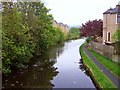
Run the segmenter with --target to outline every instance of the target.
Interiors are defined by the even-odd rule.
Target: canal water
[[[24,89],[31,88],[51,88],[95,88],[95,87],[92,81],[89,76],[84,69],[82,64],[80,60],[81,58],[80,54],[79,53],[79,46],[83,44],[86,41],[83,39],[79,39],[77,40],[73,40],[62,43],[57,45],[51,49],[43,55],[35,57],[30,65],[26,65],[26,67],[25,68],[15,72],[8,76],[4,76],[4,74],[2,78],[3,86],[2,84],[4,90],[5,87],[6,89],[15,88],[20,88]]]

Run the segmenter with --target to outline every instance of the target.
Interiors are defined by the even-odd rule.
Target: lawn
[[[114,74],[118,77],[120,78],[120,65],[119,64],[114,62],[110,59],[104,56],[99,53],[96,52],[89,48],[90,49],[88,49],[93,56],[95,56],[96,59],[100,61],[99,62],[103,64],[105,66]]]
[[[83,63],[89,68],[92,73],[94,77],[97,82],[98,84],[99,82],[100,87],[103,88],[116,88],[116,87],[108,77],[95,65],[97,64],[94,64],[94,63],[87,55],[83,50],[82,46],[80,47],[80,51],[83,61]]]

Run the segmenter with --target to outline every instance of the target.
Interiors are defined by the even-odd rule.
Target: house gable
[[[120,25],[120,3],[119,1],[118,6],[117,4],[115,8],[111,8],[107,10],[103,13],[103,43],[113,43],[114,41],[112,38],[112,36],[116,30],[117,30]]]

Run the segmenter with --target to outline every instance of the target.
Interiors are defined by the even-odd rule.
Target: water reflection
[[[57,62],[57,60],[56,60],[64,51],[64,45],[66,44],[62,43],[57,44],[54,48],[53,48],[47,52],[45,52],[47,53],[43,55],[45,56],[42,57],[46,57],[46,55],[47,54],[49,58],[49,59]]]
[[[80,70],[84,72],[85,75],[90,76],[87,70],[86,69],[86,68],[83,63],[83,61],[84,60],[80,59],[79,66]]]
[[[35,57],[34,61],[35,61],[32,65],[28,67],[28,66],[27,64],[24,70],[22,70],[15,72],[12,74],[8,76],[4,76],[3,74],[3,88],[10,88],[8,89],[13,88],[52,88],[54,86],[51,82],[55,76],[59,73],[57,70],[58,69],[54,67],[54,65],[56,62],[56,58],[60,56],[59,55],[63,52],[63,48],[62,48],[64,45],[64,43],[60,43],[62,44],[59,44],[55,47],[50,50],[44,54],[40,56]]]
[[[57,58],[57,62],[54,66],[58,68],[59,73],[58,74],[53,80],[52,82],[55,86],[52,88],[94,88],[94,86],[89,76],[88,77],[85,71],[81,71],[84,70],[81,66],[83,66],[78,62],[81,60],[79,60],[81,57],[79,53],[79,49],[80,45],[82,45],[84,43],[84,39],[79,39],[77,40],[71,40],[71,42],[65,42],[64,49],[64,50],[60,56],[60,57]]]
[[[42,88],[46,87],[46,88],[48,87],[49,88],[53,86],[50,81],[51,80],[53,80],[53,77],[57,75],[58,73],[57,68],[54,68],[53,66],[55,62],[53,61],[42,60],[40,61],[36,64],[35,64],[31,67],[23,71],[20,71],[15,74],[17,75],[12,76],[12,75],[8,77],[3,77],[3,87],[8,88],[13,88],[11,87],[16,88],[21,88],[19,87],[28,88]]]
[[[9,89],[13,90],[13,88],[19,88],[22,90],[31,89],[40,88],[38,89],[42,88],[42,90],[51,90],[55,88],[94,88],[94,86],[89,76],[85,70],[83,65],[82,64],[81,60],[78,60],[81,58],[79,52],[79,47],[84,41],[84,39],[77,39],[79,40],[74,40],[68,41],[64,43],[60,43],[46,52],[42,55],[40,56],[34,57],[32,64],[28,65],[22,70],[15,72],[8,76],[4,76],[3,74],[3,88]]]

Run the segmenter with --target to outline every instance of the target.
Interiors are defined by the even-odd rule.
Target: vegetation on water
[[[81,46],[80,47],[80,51],[83,61],[84,64],[89,68],[92,73],[92,75],[96,78],[94,78],[97,82],[98,84],[99,82],[100,87],[104,89],[105,88],[116,88],[116,87],[108,77],[99,69],[96,65],[87,55],[84,51],[83,49],[83,45]]]
[[[39,54],[43,53],[51,47],[55,45],[55,44],[59,42],[64,41],[65,37],[64,33],[58,28],[53,27],[52,23],[53,19],[52,15],[50,14],[48,14],[50,10],[46,8],[42,2],[2,2],[2,70],[4,74],[10,73],[12,68],[20,68],[24,67],[24,65],[30,61],[31,57],[33,57],[34,54]]]
[[[80,38],[80,33],[79,28],[73,27],[71,28],[70,29],[68,34],[68,38],[67,39],[71,40],[72,39],[76,39]]]
[[[96,52],[89,48],[90,49],[88,49],[93,56],[95,56],[96,59],[100,61],[100,63],[101,63],[105,66],[114,74],[120,78],[120,70],[119,72],[120,68],[120,65],[117,63],[116,63],[104,56],[99,53]],[[111,66],[112,64],[112,68]]]

